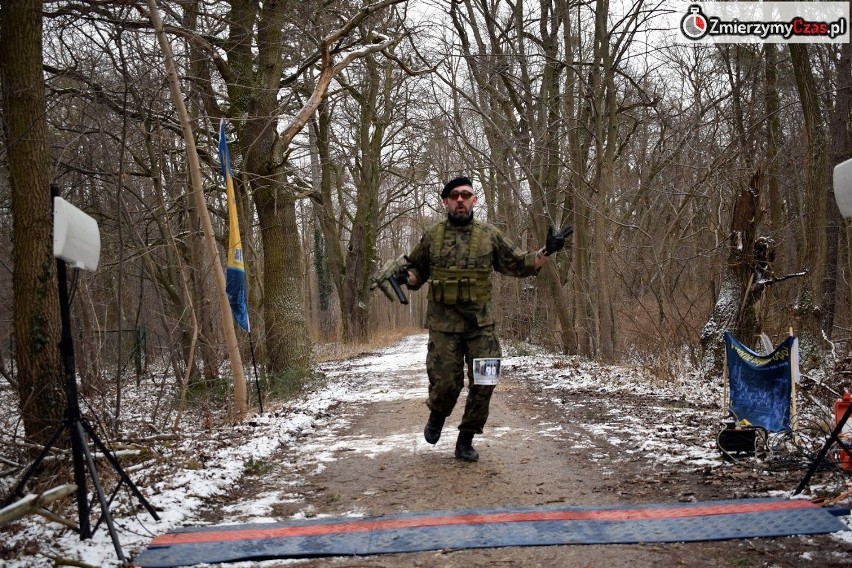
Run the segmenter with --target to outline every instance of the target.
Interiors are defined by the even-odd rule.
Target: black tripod
[[[124,471],[110,450],[106,448],[80,410],[76,378],[73,344],[70,328],[70,309],[65,262],[57,257],[57,273],[59,285],[60,312],[62,325],[61,338],[59,345],[64,367],[67,404],[63,419],[39,455],[23,476],[3,506],[9,505],[16,497],[23,497],[22,490],[64,430],[70,434],[72,452],[80,535],[81,540],[89,539],[104,519],[106,523],[119,560],[125,560],[109,508],[110,504],[117,494],[122,482],[126,484],[155,520],[159,520],[158,515]],[[108,501],[105,496],[91,452],[86,441],[87,433],[97,449],[102,452],[119,476],[121,480]],[[90,476],[103,514],[93,528],[90,522],[91,506],[88,499],[87,472]]]
[[[852,404],[849,404],[845,411],[814,460],[808,470],[805,476],[802,480],[793,494],[797,495],[802,492],[826,456],[832,445],[837,442],[842,450],[848,457],[852,458],[852,451],[839,437],[846,423],[852,415]]]

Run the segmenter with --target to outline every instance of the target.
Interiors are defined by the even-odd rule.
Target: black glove
[[[392,276],[399,284],[403,284],[408,285],[409,273],[408,269],[404,266],[400,266],[392,275]]]
[[[545,257],[564,248],[566,239],[573,233],[573,228],[569,225],[560,231],[554,234],[554,229],[551,225],[548,230],[544,251]]]

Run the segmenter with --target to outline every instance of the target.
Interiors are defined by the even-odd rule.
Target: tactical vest
[[[482,223],[473,219],[468,256],[465,263],[464,258],[454,266],[445,266],[454,262],[441,256],[447,221],[434,226],[430,247],[430,261],[429,300],[447,305],[466,303],[482,303],[490,300],[490,280],[491,266],[476,268],[475,264],[482,234]]]

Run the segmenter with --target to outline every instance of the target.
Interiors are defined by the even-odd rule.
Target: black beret
[[[447,198],[452,190],[457,187],[464,186],[473,186],[472,181],[468,178],[464,176],[460,176],[453,179],[449,181],[445,184],[441,193],[442,199]]]

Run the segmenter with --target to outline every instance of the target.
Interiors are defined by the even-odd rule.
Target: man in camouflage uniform
[[[477,358],[501,358],[501,352],[491,308],[491,272],[495,270],[505,275],[524,277],[536,275],[551,253],[563,249],[566,237],[572,232],[570,227],[554,235],[551,226],[545,247],[537,252],[524,252],[518,249],[494,226],[473,219],[473,211],[478,199],[468,177],[458,177],[446,183],[440,195],[448,214],[447,219],[430,226],[407,258],[410,264],[405,283],[412,290],[419,289],[426,281],[430,283],[426,322],[429,333],[427,372],[429,380],[429,394],[427,404],[431,412],[424,431],[425,440],[432,445],[438,442],[446,418],[451,414],[464,385],[464,369],[466,363],[468,374],[468,395],[455,449],[455,457],[467,461],[475,461],[480,457],[472,445],[473,435],[482,433],[489,413],[489,405],[494,385],[474,385],[473,360]]]

